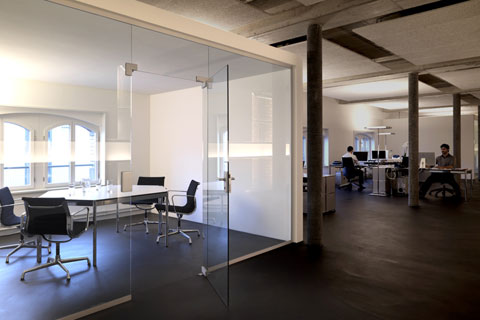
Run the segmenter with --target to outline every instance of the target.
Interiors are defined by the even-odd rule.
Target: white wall
[[[202,183],[202,173],[203,160],[202,101],[203,93],[201,87],[193,88],[158,94],[150,96],[150,176],[165,176],[165,186],[170,189],[185,190],[192,179]],[[196,192],[197,208],[194,214],[183,217],[186,219],[201,223],[203,218],[202,210],[203,206],[202,197],[202,184]]]
[[[230,133],[230,171],[236,180],[232,184],[232,191],[229,202],[229,229],[285,240],[291,240],[291,202],[290,111],[290,92],[289,88],[290,74],[287,69],[283,71],[238,79],[230,81]],[[190,180],[194,179],[201,182],[207,180],[203,177],[203,125],[202,116],[203,93],[200,86],[151,96],[150,109],[151,154],[150,159],[151,166],[150,175],[165,176],[167,188],[185,190]],[[184,218],[198,222],[203,222],[202,184],[197,193],[197,208],[194,214]],[[272,99],[273,110],[256,105],[255,95]]]
[[[355,105],[341,105],[334,99],[323,96],[323,127],[328,129],[329,149],[329,163],[335,160],[341,160],[341,156],[345,153],[348,146],[354,146],[354,131],[365,131],[364,127],[368,126],[383,125],[386,114],[381,109],[369,106]],[[307,127],[307,110],[306,91],[304,94],[304,103],[303,126]]]
[[[419,120],[419,152],[435,152],[436,156],[440,154],[440,146],[443,142],[449,144],[453,155],[454,154],[453,145],[453,121],[452,116],[445,116],[441,117],[421,117]],[[462,115],[461,120],[462,156],[462,167],[470,168],[474,168],[474,115]],[[408,140],[408,118],[401,118],[399,119],[385,119],[384,124],[392,127],[392,132],[397,133],[393,136],[389,136],[388,141],[388,147],[395,154],[403,154],[402,144]]]

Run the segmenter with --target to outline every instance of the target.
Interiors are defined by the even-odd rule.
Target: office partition
[[[61,269],[44,270],[29,274],[23,283],[19,281],[22,270],[36,265],[37,257],[34,250],[18,251],[11,259],[11,264],[0,265],[2,273],[0,296],[13,302],[0,311],[6,314],[16,309],[23,318],[58,318],[73,314],[78,317],[91,308],[101,308],[127,301],[137,292],[162,286],[177,278],[192,277],[202,271],[224,302],[228,304],[229,296],[236,289],[229,286],[229,265],[291,241],[292,201],[292,78],[291,69],[159,32],[48,2],[31,0],[1,1],[0,18],[0,60],[7,69],[0,88],[1,185],[10,187],[15,197],[43,195],[49,191],[69,197],[72,212],[87,205],[96,220],[81,237],[62,246],[62,256],[84,255],[96,260],[91,267],[74,264],[70,265],[72,279],[67,282]],[[143,211],[132,206],[130,197],[114,197],[100,201],[94,195],[104,189],[115,196],[124,171],[132,171],[134,184],[139,176],[164,176],[167,189],[186,189],[191,179],[201,181],[196,197],[196,211],[182,219],[186,225],[201,230],[201,237],[192,236],[192,245],[183,237],[171,236],[168,249],[161,240],[157,245],[158,226],[150,226],[148,235],[143,227],[124,227],[143,219]],[[0,244],[18,241],[17,227],[0,226]],[[167,219],[152,208],[148,218],[161,222]],[[173,228],[178,218],[172,211],[169,215]],[[22,308],[22,300],[34,304],[35,308]],[[79,201],[75,194],[85,199],[89,194],[97,200]],[[176,110],[185,107],[187,96],[192,109]],[[48,254],[44,252],[39,260],[46,261]],[[8,251],[2,250],[0,258],[6,257]]]

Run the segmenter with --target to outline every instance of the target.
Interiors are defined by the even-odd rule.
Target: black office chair
[[[25,274],[27,273],[57,265],[61,267],[67,274],[67,280],[70,280],[70,274],[64,264],[74,262],[86,260],[89,267],[91,265],[88,257],[62,259],[60,255],[60,244],[68,242],[78,237],[87,230],[90,222],[89,209],[87,206],[71,215],[65,198],[32,198],[24,197],[23,200],[25,205],[26,213],[25,232],[29,235],[41,235],[47,242],[56,244],[56,255],[54,259],[49,258],[46,264],[40,265],[24,271],[21,277],[22,282],[25,278]],[[86,221],[75,221],[72,217],[86,209]],[[66,239],[54,239],[46,236],[66,236]]]
[[[141,200],[131,202],[137,209],[144,210],[144,220],[140,222],[128,224],[124,225],[124,232],[129,227],[137,225],[145,225],[145,233],[147,234],[149,233],[148,224],[158,224],[158,221],[152,221],[148,220],[148,213],[155,208],[155,204],[159,203],[159,200],[155,198],[153,199]],[[137,185],[145,185],[164,186],[165,181],[165,177],[144,177],[140,176],[138,180]]]
[[[360,187],[359,185],[355,183],[358,179],[358,178],[355,174],[355,166],[352,157],[342,157],[342,170],[343,174],[347,180],[349,182],[340,185],[339,187],[340,189],[344,188],[348,190],[352,190],[353,186],[354,185],[358,187]]]
[[[197,229],[181,229],[181,220],[183,215],[187,215],[191,214],[195,211],[196,207],[196,203],[195,194],[198,187],[200,183],[194,180],[191,180],[187,191],[173,190],[169,190],[169,192],[177,193],[171,197],[172,201],[172,205],[168,205],[168,212],[174,212],[177,216],[177,228],[168,230],[168,236],[179,234],[183,236],[188,239],[190,245],[192,244],[192,240],[186,233],[197,233],[198,237],[200,237],[200,231]],[[186,202],[184,206],[179,206],[175,205],[175,199],[180,197],[186,198]],[[156,207],[160,213],[165,210],[163,204],[157,204]],[[159,244],[160,239],[166,235],[159,235],[156,240]],[[165,218],[168,219],[168,216]]]
[[[455,195],[455,191],[451,188],[448,188],[447,185],[449,183],[440,183],[441,185],[441,187],[437,188],[435,188],[429,191],[429,195],[435,194],[433,195],[437,198],[439,198],[439,194],[442,194],[442,198],[444,199],[447,198],[447,194],[449,194],[449,196],[453,196]]]
[[[9,263],[9,257],[19,250],[23,248],[37,248],[36,241],[31,241],[25,242],[25,238],[23,224],[23,216],[20,218],[14,214],[14,210],[15,206],[23,205],[23,203],[15,203],[11,193],[8,187],[0,188],[0,221],[2,225],[7,226],[15,226],[20,229],[20,241],[17,243],[8,245],[0,246],[0,249],[13,249],[6,257],[6,263]],[[47,249],[49,254],[51,251],[50,246],[41,246]]]

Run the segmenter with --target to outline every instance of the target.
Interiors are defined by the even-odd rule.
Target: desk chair
[[[45,241],[56,244],[56,255],[54,259],[49,258],[46,264],[40,265],[24,271],[21,276],[21,280],[24,281],[26,272],[27,273],[57,265],[61,267],[67,274],[67,280],[70,280],[70,274],[64,264],[74,262],[86,260],[89,267],[91,265],[88,257],[62,259],[60,255],[60,244],[68,242],[78,237],[87,230],[90,222],[89,213],[89,209],[87,206],[71,215],[65,198],[29,198],[25,197],[21,199],[25,202],[26,216],[25,230],[28,235],[41,235]],[[85,210],[87,213],[86,222],[74,221],[73,216]],[[66,236],[66,239],[54,239],[46,235],[55,236]]]
[[[15,226],[20,229],[20,239],[18,243],[2,246],[1,245],[0,249],[14,249],[7,255],[5,263],[9,263],[9,257],[19,250],[23,248],[37,248],[36,241],[31,241],[25,242],[23,219],[19,217],[14,214],[14,210],[15,206],[23,205],[23,203],[15,203],[11,193],[8,187],[0,188],[0,221],[2,225],[7,226]],[[42,248],[48,249],[48,253],[51,253],[50,245],[48,246],[42,246]]]
[[[447,193],[452,196],[456,193],[455,192],[452,188],[448,188],[447,185],[447,183],[441,183],[441,187],[433,189],[429,191],[429,195],[432,195],[434,192],[434,196],[437,198],[438,198],[440,193],[442,194],[442,198],[445,199]]]
[[[353,186],[354,185],[358,187],[359,189],[359,185],[354,182],[358,182],[358,177],[354,175],[355,170],[355,166],[352,157],[342,157],[342,172],[345,177],[348,181],[348,182],[339,186],[340,190],[344,188],[348,190],[352,190]]]
[[[148,220],[148,214],[155,208],[155,204],[158,203],[158,199],[148,199],[146,200],[133,201],[131,204],[134,205],[137,209],[144,210],[144,220],[141,222],[127,224],[123,227],[125,232],[128,226],[129,227],[137,225],[145,225],[145,233],[148,234],[149,232],[148,224],[158,224],[158,221],[152,221]],[[147,185],[164,186],[165,177],[144,177],[140,176],[137,183],[139,185]]]
[[[192,240],[186,233],[197,233],[197,236],[200,237],[200,231],[197,229],[189,230],[181,228],[181,220],[183,215],[187,215],[191,214],[195,211],[196,207],[196,203],[195,194],[198,187],[200,183],[192,179],[187,190],[188,191],[169,190],[169,192],[177,193],[172,196],[172,205],[168,205],[168,212],[174,212],[177,216],[177,228],[168,230],[168,236],[179,234],[183,236],[188,239],[190,245],[192,244]],[[175,205],[175,199],[180,197],[186,198],[186,203],[182,206]],[[156,207],[159,212],[164,211],[164,205],[160,204],[157,204]],[[156,242],[159,243],[160,239],[166,235],[158,235]],[[165,217],[168,219],[168,216]]]

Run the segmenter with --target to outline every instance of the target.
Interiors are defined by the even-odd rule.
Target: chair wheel
[[[24,281],[25,280],[24,277],[20,277],[22,278],[19,280]]]
[[[69,277],[68,276],[66,280],[69,281],[72,279]]]
[[[7,264],[9,264],[9,260],[8,259],[4,262]]]

